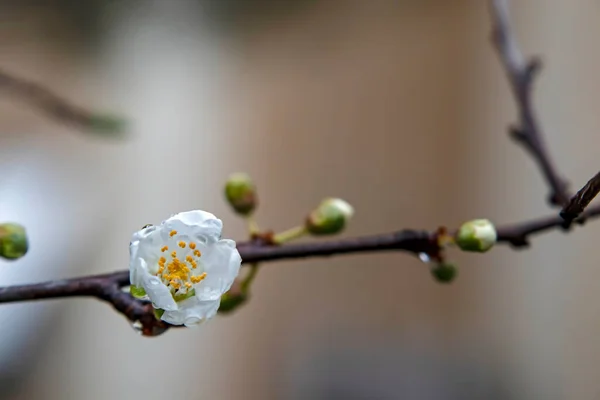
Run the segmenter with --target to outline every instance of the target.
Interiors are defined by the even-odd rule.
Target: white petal
[[[193,326],[203,322],[213,317],[216,313],[220,304],[220,300],[210,301],[201,301],[194,297],[193,297],[180,302],[178,310],[165,312],[161,318],[165,322],[175,325],[180,325]]]
[[[222,221],[214,216],[213,214],[202,211],[192,211],[178,214],[165,221],[161,227],[163,240],[168,240],[168,235],[171,230],[177,231],[178,235],[181,234],[192,237],[201,242],[208,243],[214,243],[220,239],[222,228]]]
[[[135,241],[130,242],[130,256],[131,258],[135,258],[137,255],[138,250],[139,246],[139,240],[135,240]]]
[[[139,258],[135,258],[130,261],[130,284],[137,286],[142,286],[143,274],[147,272],[142,265],[143,260]]]
[[[199,210],[193,210],[195,211],[182,212],[174,215],[165,221],[166,222],[174,220],[180,221],[184,224],[190,226],[201,225],[204,221],[211,220],[215,220],[218,218],[211,213]]]
[[[207,253],[202,256],[201,261],[207,276],[202,282],[195,287],[196,293],[196,297],[203,301],[219,299],[231,286],[235,279],[238,275],[241,264],[241,257],[237,249],[234,241],[225,239],[209,247]]]
[[[171,293],[167,286],[163,284],[159,278],[148,273],[145,273],[143,277],[142,285],[154,307],[169,311],[176,310],[178,309],[178,305],[173,298]]]
[[[131,242],[143,240],[149,236],[155,231],[159,228],[155,226],[150,226],[148,227],[140,230],[134,233]]]
[[[141,284],[140,280],[137,276],[137,269],[139,266],[139,262],[140,260],[138,256],[139,241],[135,241],[130,243],[130,263],[129,267],[130,271],[130,282],[137,286]]]

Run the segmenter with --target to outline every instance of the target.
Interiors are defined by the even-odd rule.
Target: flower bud
[[[0,224],[0,257],[12,260],[17,259],[25,255],[28,250],[28,241],[25,229],[22,225],[11,223]]]
[[[455,235],[455,242],[463,251],[480,252],[486,252],[497,242],[497,233],[493,224],[488,219],[478,219],[464,223]]]
[[[452,264],[448,263],[441,263],[432,268],[431,272],[436,281],[440,283],[449,283],[453,281],[456,277],[458,272],[456,267]]]
[[[310,213],[306,221],[306,229],[310,234],[317,235],[324,235],[335,234],[341,232],[351,217],[353,216],[354,210],[352,206],[344,200],[336,198],[327,198],[315,210]]]
[[[225,189],[225,195],[228,202],[238,214],[245,215],[251,214],[257,206],[258,200],[255,186],[250,177],[244,173],[235,173],[230,175],[226,182]]]

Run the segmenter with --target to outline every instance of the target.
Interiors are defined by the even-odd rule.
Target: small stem
[[[244,279],[241,284],[241,292],[246,295],[251,284],[256,276],[258,272],[258,263],[254,263],[250,265],[250,270]]]
[[[246,221],[248,224],[248,233],[252,236],[256,235],[260,233],[260,228],[259,228],[255,218],[254,219],[254,215],[250,214],[251,215],[246,216]]]
[[[305,226],[299,226],[292,228],[280,233],[276,234],[273,238],[273,242],[276,244],[282,244],[293,240],[301,237],[307,234],[307,230],[306,230]]]
[[[248,229],[250,236],[252,236],[260,233],[260,229],[253,215],[248,215],[246,218],[248,225]]]

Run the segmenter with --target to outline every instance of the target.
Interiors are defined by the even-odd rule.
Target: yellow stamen
[[[176,258],[177,256],[177,252],[175,251],[174,250],[171,254],[172,259],[173,258]]]
[[[196,244],[192,242],[190,242],[189,245],[190,249],[194,250],[196,248]]]
[[[189,255],[186,256],[186,261],[190,262],[190,264],[193,260],[193,257]]]
[[[189,289],[190,287],[191,289],[192,285],[190,282],[186,282],[185,285],[185,287]]]
[[[192,276],[190,279],[192,282],[193,283],[195,284],[200,282],[206,278],[207,274],[206,272],[205,272],[200,275],[196,276]]]
[[[201,252],[198,250],[194,250],[193,254],[197,257],[200,257],[201,256]]]
[[[181,262],[178,258],[174,258],[172,262],[168,264],[168,269],[170,273],[171,279],[178,279],[182,281],[187,281],[189,278],[189,274],[190,270],[185,262]]]
[[[181,241],[178,243],[179,247],[184,248],[186,247],[186,243],[183,241]]]
[[[171,280],[170,283],[171,286],[176,289],[179,289],[180,285],[179,283],[174,280]]]
[[[192,264],[192,269],[196,269],[197,268],[197,264],[196,261],[192,260],[193,261],[190,261],[191,266]]]
[[[173,230],[172,231],[171,230],[169,234],[170,236],[171,237],[172,237],[177,234],[177,231]]]
[[[161,248],[161,252],[164,252],[168,250],[168,246],[164,246]]]

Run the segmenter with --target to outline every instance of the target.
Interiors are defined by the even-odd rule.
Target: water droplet
[[[153,324],[150,329],[145,329],[142,323],[138,320],[137,320],[130,324],[134,331],[141,336],[152,337],[158,336],[162,334],[168,330],[168,325],[157,324]]]
[[[143,335],[143,327],[142,323],[138,320],[137,320],[132,323],[131,322],[131,326],[134,330],[134,331],[140,335]]]
[[[427,263],[431,262],[431,257],[426,253],[423,252],[418,254],[419,259],[424,263]]]

